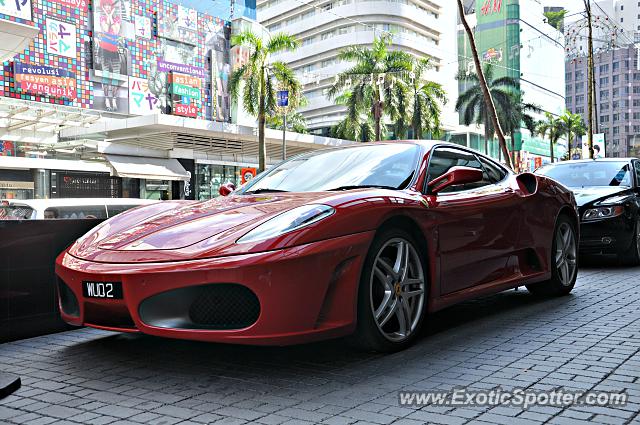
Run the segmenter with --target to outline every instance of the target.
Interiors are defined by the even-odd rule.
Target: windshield
[[[372,186],[382,186],[397,189],[406,187],[412,179],[420,146],[409,144],[383,144],[340,149],[321,150],[303,155],[284,162],[255,179],[240,191],[240,193],[267,191],[308,192],[334,190]]]
[[[591,162],[578,162],[544,166],[535,172],[544,175],[558,181],[566,186],[578,188],[583,187],[606,186],[632,186],[632,176],[629,163],[625,161],[595,161]]]
[[[12,205],[8,206],[0,206],[0,219],[30,219],[32,216],[34,210],[31,207],[18,205]]]

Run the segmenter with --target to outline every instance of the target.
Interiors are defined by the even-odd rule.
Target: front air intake
[[[141,320],[148,325],[164,328],[189,329],[225,330],[242,329],[250,326],[257,321],[260,313],[260,304],[256,295],[248,287],[238,284],[225,283],[221,284],[208,284],[176,289],[164,292],[145,299],[140,305],[139,312]]]
[[[77,298],[71,289],[59,278],[57,278],[57,285],[59,298],[61,307],[63,312],[68,315],[75,317],[79,317],[80,313],[79,304]]]

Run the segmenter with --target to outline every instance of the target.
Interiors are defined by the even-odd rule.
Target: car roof
[[[34,209],[38,210],[51,207],[82,206],[105,205],[139,205],[155,203],[160,201],[154,200],[131,198],[54,198],[52,199],[5,199],[1,202],[8,202],[9,205],[21,205],[28,206]]]
[[[613,158],[609,157],[607,158],[590,159],[570,160],[544,164],[543,166],[552,166],[563,165],[583,163],[600,162],[629,162],[638,158],[631,157]]]

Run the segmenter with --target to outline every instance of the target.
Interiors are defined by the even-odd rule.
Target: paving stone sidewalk
[[[284,348],[232,346],[179,341],[82,329],[0,345],[0,370],[21,374],[23,385],[18,392],[0,401],[0,424],[24,424],[241,424],[245,423],[278,424],[324,423],[329,424],[461,424],[465,423],[534,424],[582,424],[587,422],[609,424],[640,424],[640,268],[618,268],[605,267],[582,270],[572,296],[553,299],[535,299],[524,290],[511,291],[456,306],[431,316],[422,338],[411,349],[392,355],[374,355],[355,352],[339,341]],[[459,385],[474,389],[523,387],[544,390],[559,387],[578,390],[628,391],[629,403],[623,407],[579,407],[557,408],[538,406],[525,410],[511,407],[400,407],[397,393],[402,390],[449,390]]]

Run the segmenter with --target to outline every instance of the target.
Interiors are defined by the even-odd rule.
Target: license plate
[[[110,282],[88,281],[83,281],[83,296],[86,298],[117,299],[123,299],[122,282]]]

